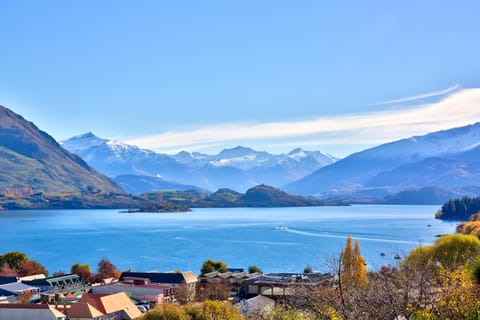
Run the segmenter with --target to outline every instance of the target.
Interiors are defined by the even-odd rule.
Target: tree
[[[10,268],[15,270],[16,269],[24,262],[28,260],[28,259],[25,253],[17,252],[8,252],[0,256],[0,266],[3,266],[5,262],[6,263],[10,266]]]
[[[233,307],[230,302],[224,302],[207,300],[201,303],[190,303],[183,306],[180,306],[172,304],[165,304],[159,305],[145,314],[140,320],[241,320],[242,318],[238,309]]]
[[[228,268],[226,263],[222,261],[217,261],[209,259],[203,263],[201,270],[201,275],[203,275],[214,271],[225,272],[227,271],[227,267]]]
[[[190,304],[185,306],[186,312],[192,320],[238,320],[242,319],[239,309],[233,307],[230,302],[225,302],[217,301],[207,300],[199,304]]]
[[[436,240],[432,246],[432,254],[435,259],[445,267],[451,270],[455,269],[462,265],[473,262],[474,259],[480,255],[480,240],[472,235],[451,234],[443,236]]]
[[[361,255],[360,245],[357,239],[355,243],[355,247],[352,246],[352,238],[349,236],[346,241],[346,245],[341,255],[341,266],[340,277],[339,281],[344,285],[348,286],[352,286],[365,285],[367,278],[367,270],[364,259]]]
[[[360,245],[358,240],[356,240],[353,252],[353,263],[352,261],[354,272],[356,277],[355,280],[355,284],[358,285],[365,285],[367,282],[367,270],[365,260],[361,253]]]
[[[119,273],[117,268],[106,258],[104,258],[100,260],[98,264],[96,278],[100,281],[107,278],[118,278]]]
[[[303,273],[313,273],[313,269],[312,269],[311,265],[308,265],[304,268]]]
[[[18,267],[16,271],[18,276],[22,277],[25,276],[35,275],[39,274],[43,274],[48,277],[48,272],[46,268],[41,264],[38,262],[34,260],[26,260]]]
[[[230,297],[231,293],[231,286],[225,283],[199,283],[196,287],[196,292],[195,296],[197,301],[214,300],[218,300],[222,301],[226,300]],[[177,297],[177,291],[176,294]]]
[[[258,267],[254,265],[248,267],[248,272],[249,274],[258,273],[262,274],[263,273],[261,269]]]
[[[410,254],[406,259],[408,263],[417,265],[415,267],[424,267],[428,265],[434,267],[439,264],[448,269],[453,270],[461,266],[473,263],[476,258],[480,256],[480,240],[473,235],[451,234],[440,237],[431,245],[413,249]]]
[[[71,266],[71,273],[80,276],[86,283],[90,283],[92,280],[92,276],[91,269],[89,264],[84,264],[76,263]]]
[[[185,312],[184,308],[174,304],[161,304],[146,313],[141,319],[144,320],[189,320],[190,318]]]

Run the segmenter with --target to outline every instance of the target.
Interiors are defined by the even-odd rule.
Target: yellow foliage
[[[480,238],[480,221],[476,220],[475,221],[463,222],[458,225],[456,229],[457,233],[472,235],[477,236],[475,237]]]
[[[342,267],[340,275],[342,283],[345,285],[347,290],[349,286],[365,286],[367,282],[367,270],[364,258],[361,254],[360,245],[357,239],[355,243],[355,247],[352,246],[352,238],[349,236],[347,239],[345,248],[342,252],[342,260],[341,258]]]
[[[477,301],[479,297],[478,287],[474,282],[469,274],[462,268],[451,271],[441,268],[440,273],[440,284],[437,304],[435,312],[438,318],[443,319],[477,319],[478,305]]]

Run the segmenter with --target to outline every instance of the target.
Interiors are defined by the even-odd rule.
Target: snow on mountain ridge
[[[360,159],[385,159],[392,158],[409,160],[422,159],[430,157],[448,155],[462,150],[464,151],[469,150],[480,143],[480,122],[473,125],[430,133],[422,136],[415,136],[381,145],[355,154],[353,156]]]

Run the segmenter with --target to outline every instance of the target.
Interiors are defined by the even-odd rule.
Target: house
[[[195,296],[195,290],[198,279],[194,273],[190,271],[185,272],[167,272],[163,273],[159,272],[123,272],[120,277],[120,281],[123,281],[127,278],[139,278],[148,279],[150,283],[154,283],[173,287],[176,295],[181,300],[193,300]]]
[[[141,301],[147,301],[152,306],[166,302],[172,302],[174,298],[174,287],[170,285],[166,285],[157,283],[153,283],[147,278],[140,278],[126,277],[122,280],[114,283],[92,287],[92,293],[113,294],[113,293],[124,292],[128,294],[132,298]]]
[[[0,320],[24,320],[28,319],[43,320],[65,320],[66,316],[62,313],[54,308],[54,307],[47,304],[20,304],[0,303]]]
[[[109,295],[107,294],[102,294],[88,293],[84,294],[79,302],[73,303],[68,311],[68,316],[70,320],[128,320],[141,318],[142,314],[137,307],[124,292]]]
[[[328,273],[269,273],[253,278],[244,281],[246,295],[249,297],[260,295],[266,296],[272,298],[280,298],[294,294],[294,290],[302,286],[331,286],[334,279],[333,275]]]
[[[219,283],[233,285],[242,285],[245,280],[260,276],[260,273],[256,273],[248,274],[244,272],[233,272],[229,271],[225,272],[213,271],[214,272],[207,273],[199,277],[199,281],[202,283]]]

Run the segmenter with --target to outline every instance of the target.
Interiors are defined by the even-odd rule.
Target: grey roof
[[[24,292],[22,291],[31,290],[39,290],[39,288],[24,284],[20,282],[14,282],[16,283],[11,283],[0,285],[0,289],[14,294],[18,294]]]
[[[273,284],[280,284],[303,283],[318,283],[329,280],[333,279],[332,275],[328,273],[270,273],[246,280],[245,283],[250,284],[260,283]]]
[[[225,279],[229,278],[240,279],[247,279],[255,277],[261,275],[258,273],[248,274],[244,272],[232,272],[228,271],[226,272],[212,271],[214,272],[207,273],[202,276],[204,278],[220,278]]]

